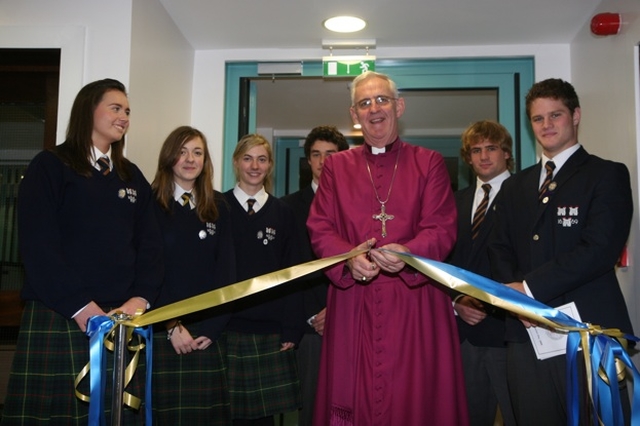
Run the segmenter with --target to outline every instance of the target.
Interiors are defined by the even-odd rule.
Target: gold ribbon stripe
[[[123,323],[128,326],[140,327],[164,321],[220,305],[269,289],[348,259],[365,252],[368,250],[352,251],[342,254],[301,264],[252,278],[214,290],[150,311]]]

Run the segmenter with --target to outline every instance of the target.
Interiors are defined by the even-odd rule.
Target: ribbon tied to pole
[[[533,321],[553,331],[567,334],[567,389],[568,425],[575,426],[579,425],[578,352],[582,351],[585,362],[587,385],[594,414],[594,424],[623,425],[622,412],[617,383],[625,369],[632,373],[633,384],[640,383],[640,376],[623,345],[628,341],[640,341],[638,337],[624,333],[617,329],[604,329],[596,325],[577,321],[561,311],[547,306],[526,295],[487,278],[448,264],[423,258],[413,254],[384,250],[401,258],[406,264],[440,284]],[[147,379],[146,384],[146,408],[147,424],[151,424],[151,360],[152,324],[227,303],[269,289],[361,254],[368,250],[355,250],[346,253],[305,263],[246,280],[196,296],[124,320],[118,323],[133,330],[127,334],[129,340],[134,332],[146,340]],[[104,419],[100,389],[104,389],[105,373],[103,348],[116,325],[113,319],[105,317],[94,317],[90,321],[87,332],[91,338],[90,361],[91,370],[99,373],[91,375],[90,424],[97,424],[98,419]],[[632,390],[631,411],[631,426],[640,426],[640,393]],[[76,379],[76,386],[88,371],[87,365]],[[135,408],[136,398],[126,399],[135,405],[124,402]],[[135,358],[144,345],[133,345],[137,350]],[[132,359],[125,376],[129,378],[129,367],[134,369]],[[79,398],[89,401],[87,397],[76,392]]]
[[[131,327],[124,324],[133,318],[129,316],[117,313],[111,317],[103,316],[95,316],[89,319],[86,332],[90,339],[89,352],[89,361],[77,376],[74,383],[76,397],[85,402],[89,402],[89,425],[105,425],[104,391],[106,387],[107,370],[106,365],[106,350],[114,351],[115,345],[115,332],[118,327],[126,327],[126,342],[122,342],[133,355],[124,372],[124,388],[130,382],[137,368],[142,349],[146,348],[145,409],[147,424],[152,424],[151,386],[153,327]],[[123,404],[137,410],[141,404],[141,399],[123,390]],[[85,395],[76,389],[85,376],[89,374],[90,386],[90,396]]]

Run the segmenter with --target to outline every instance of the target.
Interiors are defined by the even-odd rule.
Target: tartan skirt
[[[225,426],[231,424],[231,413],[226,378],[224,339],[220,338],[206,349],[193,351],[187,354],[177,354],[167,336],[163,326],[157,326],[158,332],[154,333],[152,401],[154,424],[160,426],[181,426],[214,425]],[[197,324],[188,324],[187,328],[193,336],[198,335]]]
[[[226,331],[227,353],[227,374],[231,405],[233,419],[256,419],[282,413],[297,411],[301,406],[300,384],[298,378],[295,354],[293,350],[280,352],[280,337],[277,333],[268,335],[241,333]]]
[[[75,394],[74,380],[78,374],[89,361],[89,339],[78,327],[74,320],[69,320],[49,309],[39,302],[30,301],[26,303],[22,319],[3,410],[1,425],[47,426],[70,425],[87,426],[89,416],[89,404],[78,399]],[[137,369],[126,391],[144,400],[145,359],[141,356]],[[113,368],[113,354],[107,350],[107,385],[104,392],[106,420],[110,424]],[[138,411],[125,407],[122,419],[126,425],[144,425],[144,401]],[[89,373],[78,386],[78,392],[88,396],[90,393]]]

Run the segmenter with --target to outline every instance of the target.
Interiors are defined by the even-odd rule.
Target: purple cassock
[[[314,425],[468,425],[466,401],[456,326],[450,298],[442,286],[409,267],[396,274],[382,272],[371,281],[357,283],[343,262],[325,271],[332,282],[329,291],[318,389],[314,418]],[[390,243],[401,244],[418,256],[441,261],[448,255],[455,242],[457,213],[449,178],[442,156],[434,151],[408,144],[397,139],[385,153],[374,155],[366,145],[332,155],[326,160],[307,224],[314,250],[320,258],[347,252],[374,236],[378,248]],[[385,205],[386,221],[380,220],[381,202]],[[387,234],[383,237],[383,223]]]

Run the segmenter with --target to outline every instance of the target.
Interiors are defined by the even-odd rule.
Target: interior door
[[[524,111],[524,95],[534,81],[532,58],[514,58],[510,59],[473,59],[390,61],[381,60],[376,63],[376,70],[389,75],[396,82],[400,93],[454,90],[495,90],[497,99],[495,111],[483,118],[497,118],[510,132],[514,141],[514,154],[517,171],[536,162],[535,153],[535,144],[526,126]],[[223,185],[225,190],[233,186],[234,179],[230,156],[237,141],[242,135],[241,130],[248,133],[265,130],[273,132],[273,128],[261,129],[256,118],[259,92],[255,89],[255,79],[261,78],[257,73],[257,64],[227,64],[227,87],[223,173]],[[305,133],[287,138],[273,137],[276,166],[274,181],[276,185],[275,195],[280,196],[296,190],[296,169],[300,159],[295,155],[301,155],[302,149],[295,146],[298,142],[295,137],[304,138]],[[458,134],[426,138],[415,138],[417,143],[440,151],[446,158],[459,151],[460,128]],[[312,77],[322,78],[322,62],[305,62],[302,79]],[[462,187],[469,182],[468,170],[461,167],[451,177],[457,187]],[[248,79],[241,97],[238,83],[241,79]],[[299,114],[313,114],[309,109],[303,109]],[[291,121],[294,128],[297,120],[293,115]],[[278,108],[278,102],[273,102],[273,107]],[[280,143],[286,144],[279,148]]]

